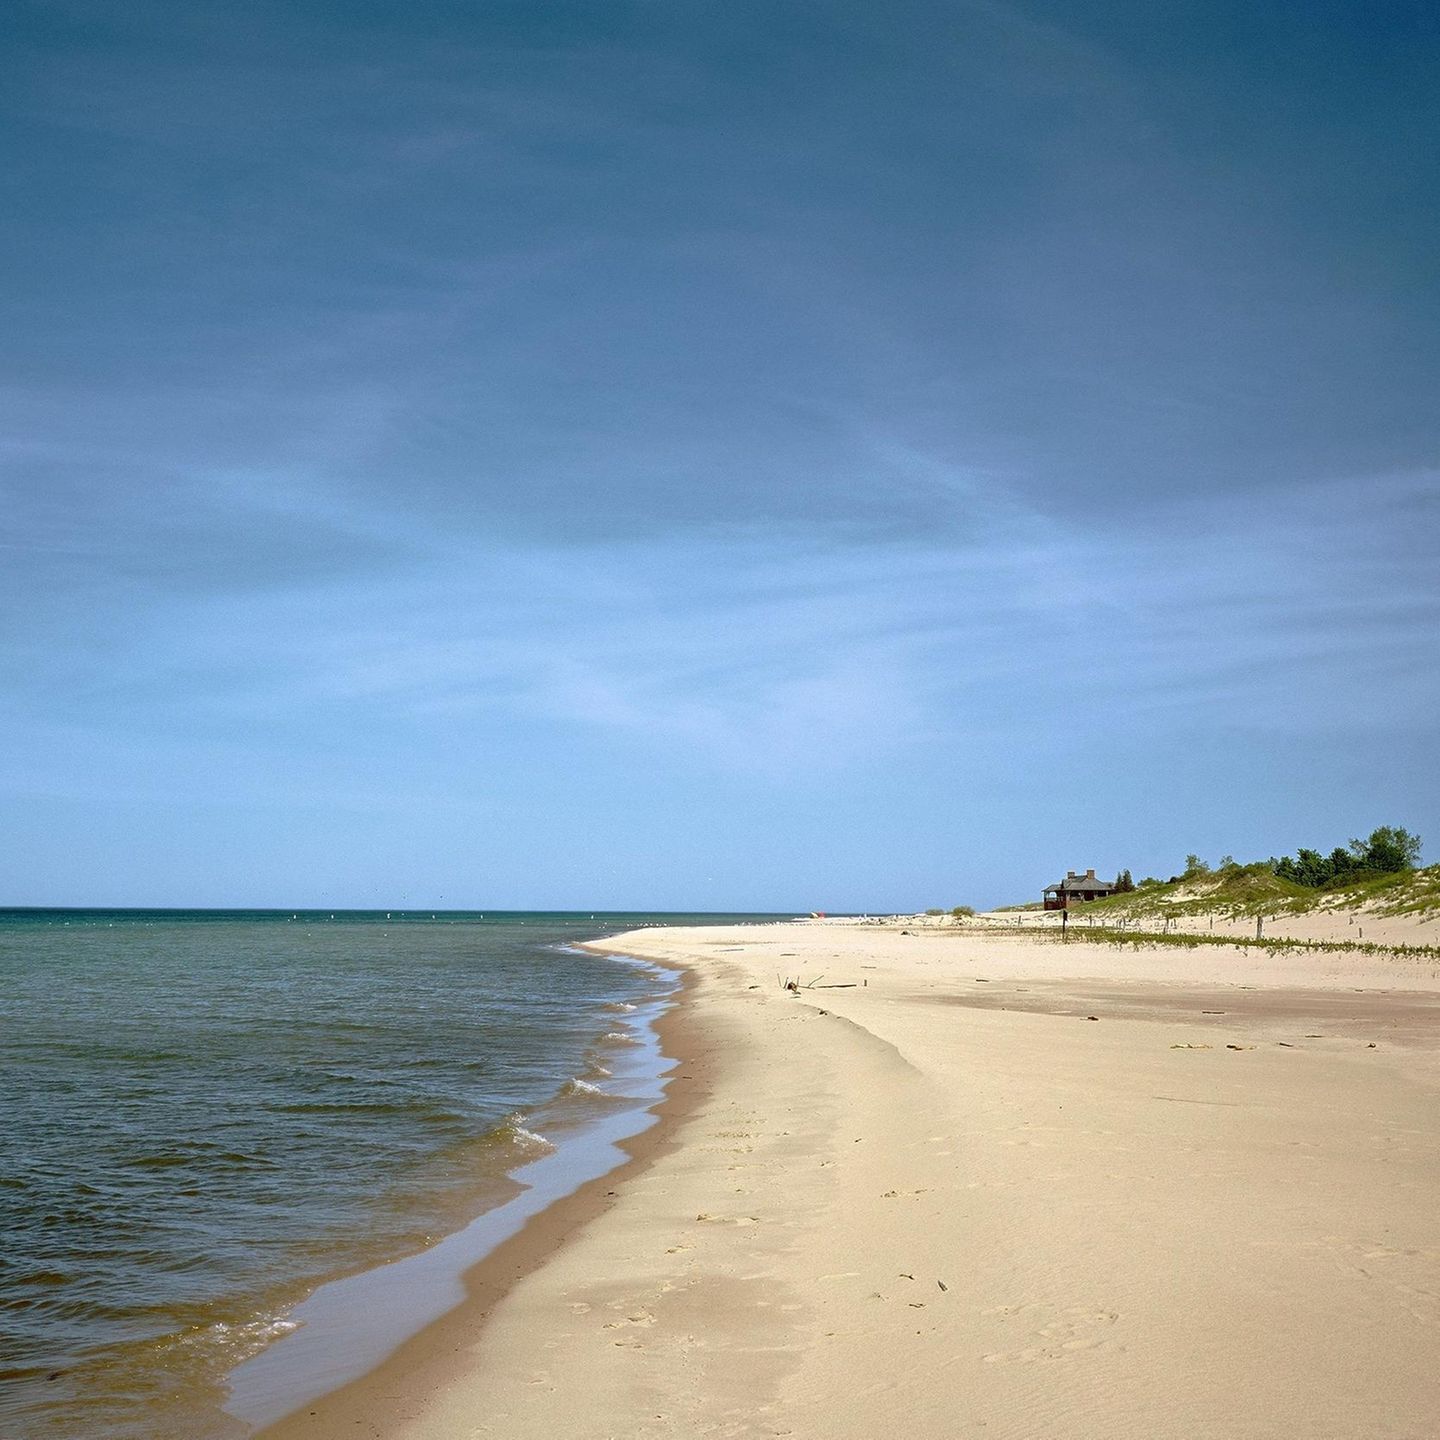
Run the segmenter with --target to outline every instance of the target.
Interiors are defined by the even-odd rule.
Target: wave
[[[542,1135],[527,1128],[524,1122],[527,1117],[517,1111],[507,1117],[493,1132],[497,1138],[507,1141],[526,1153],[544,1153],[555,1150],[554,1144]]]
[[[571,1077],[562,1088],[561,1093],[564,1096],[590,1098],[612,1098],[609,1093],[600,1087],[585,1080]]]
[[[227,1364],[235,1364],[241,1359],[257,1354],[276,1340],[299,1328],[299,1322],[281,1317],[261,1317],[253,1320],[234,1322],[218,1321],[198,1326],[186,1332],[165,1338],[157,1348],[183,1349],[224,1350]]]
[[[641,1043],[638,1037],[627,1031],[610,1031],[605,1033],[600,1037],[603,1043],[615,1045],[626,1045],[635,1046]]]
[[[182,1149],[140,1155],[116,1162],[129,1168],[147,1170],[163,1170],[186,1166],[240,1169],[274,1169],[279,1167],[276,1161],[268,1157],[248,1152],[225,1150],[202,1144],[191,1144]],[[81,1193],[92,1194],[107,1193],[88,1185],[80,1187]]]
[[[611,1013],[631,1013],[637,1010],[637,1005],[624,1001],[608,1002],[600,1008]]]

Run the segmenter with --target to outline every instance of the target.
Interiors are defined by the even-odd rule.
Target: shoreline
[[[871,1436],[895,1425],[925,1437],[967,1433],[1184,1440],[1213,1427],[1247,1440],[1282,1434],[1427,1438],[1440,1416],[1440,1384],[1431,1361],[1440,1312],[1440,1251],[1431,1217],[1440,1149],[1440,979],[1370,957],[1132,951],[803,925],[635,931],[591,946],[668,965],[687,978],[664,1022],[666,1052],[680,1060],[653,1127],[634,1140],[626,1164],[544,1212],[467,1275],[467,1300],[359,1380],[260,1433],[264,1440],[324,1440],[358,1434],[397,1440],[704,1434]],[[782,992],[776,974],[801,976],[800,994]]]
[[[644,1128],[613,1143],[625,1158],[602,1174],[586,1180],[525,1218],[520,1227],[459,1273],[457,1279],[463,1293],[454,1304],[391,1347],[380,1360],[361,1373],[249,1431],[253,1440],[318,1440],[331,1435],[375,1434],[393,1434],[410,1416],[416,1387],[445,1384],[454,1377],[453,1356],[463,1351],[515,1287],[549,1261],[573,1233],[605,1213],[625,1182],[678,1143],[674,1135],[703,1087],[698,1064],[692,1067],[682,1052],[693,1049],[685,1000],[698,978],[692,969],[647,956],[646,961],[675,975],[676,986],[651,1024],[660,1056],[670,1063],[660,1070],[661,1097],[643,1109],[651,1119]],[[576,942],[578,947],[616,958],[627,958],[628,951],[597,942]]]

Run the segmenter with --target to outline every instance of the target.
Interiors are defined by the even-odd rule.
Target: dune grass
[[[1085,942],[1125,946],[1165,946],[1191,949],[1203,946],[1221,946],[1242,949],[1257,949],[1275,952],[1345,952],[1372,955],[1388,955],[1440,960],[1440,945],[1422,945],[1351,940],[1335,941],[1269,937],[1257,938],[1179,931],[1147,931],[1107,926],[1072,925],[1063,932],[1057,927],[1030,931],[1027,938],[1047,939],[1059,943]]]
[[[1318,889],[1304,886],[1278,876],[1264,863],[1245,866],[1229,866],[1219,871],[1161,884],[1143,885],[1136,890],[1085,903],[1076,913],[1086,916],[1125,919],[1196,917],[1214,915],[1230,918],[1290,915],[1329,910],[1367,907],[1382,915],[1421,914],[1440,909],[1440,864],[1414,871],[1352,877]]]

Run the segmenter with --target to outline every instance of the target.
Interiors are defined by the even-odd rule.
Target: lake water
[[[295,1306],[322,1284],[417,1252],[515,1197],[528,1167],[626,1101],[607,1084],[640,1039],[633,1027],[675,983],[666,973],[575,949],[576,943],[647,924],[776,918],[536,913],[0,911],[0,1322],[0,1435],[65,1440],[220,1440],[249,1430],[226,1411],[231,1370],[293,1328]]]

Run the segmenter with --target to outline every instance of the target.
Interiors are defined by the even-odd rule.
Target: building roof
[[[1093,874],[1079,875],[1071,873],[1063,881],[1044,887],[1048,891],[1067,892],[1097,890],[1114,890],[1116,882],[1111,880],[1103,880],[1096,878]]]

